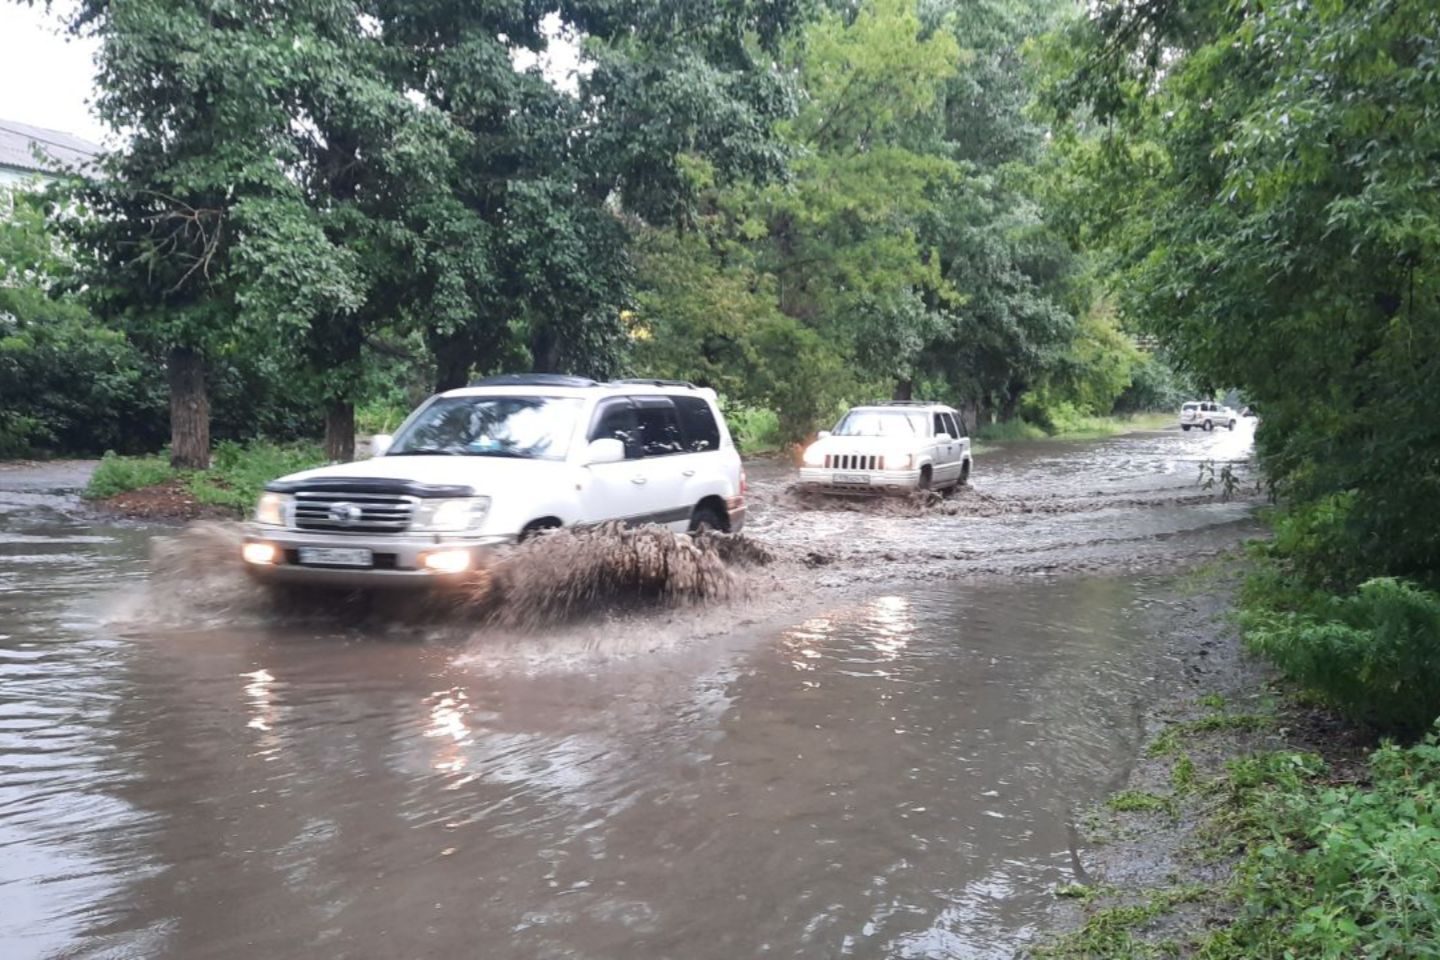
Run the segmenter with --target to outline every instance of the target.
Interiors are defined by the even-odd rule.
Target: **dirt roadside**
[[[1248,849],[1224,833],[1226,767],[1255,754],[1282,751],[1319,755],[1341,779],[1360,767],[1373,745],[1324,711],[1299,703],[1267,665],[1249,655],[1228,616],[1238,588],[1237,577],[1217,577],[1212,568],[1203,567],[1174,579],[1179,595],[1157,631],[1184,681],[1174,697],[1158,700],[1139,718],[1147,747],[1110,796],[1076,815],[1081,883],[1057,890],[1052,930],[1018,957],[1098,960],[1187,955],[1209,933],[1231,922],[1239,907],[1224,891]]]

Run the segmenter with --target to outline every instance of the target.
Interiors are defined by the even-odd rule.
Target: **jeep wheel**
[[[1189,432],[1192,428],[1192,424],[1181,424],[1181,429],[1185,432]]]
[[[918,483],[918,489],[924,491],[930,490],[932,485],[933,475],[931,466],[927,465],[921,468]]]
[[[955,486],[957,488],[966,486],[970,477],[971,465],[971,461],[967,459],[962,462],[962,468],[957,482]]]
[[[1213,421],[1206,419],[1208,420],[1204,421],[1203,427],[1207,432],[1213,430]]]
[[[530,522],[520,532],[517,539],[517,543],[524,543],[548,531],[560,529],[562,525],[559,521],[552,519],[543,519]]]
[[[705,532],[723,533],[728,531],[728,525],[725,519],[716,508],[706,505],[697,506],[691,518],[688,530],[691,534]]]
[[[1232,419],[1228,424],[1228,430],[1233,431],[1236,425],[1236,421]]]

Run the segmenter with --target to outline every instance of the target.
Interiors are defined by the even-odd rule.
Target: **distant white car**
[[[745,519],[745,481],[740,458],[718,407],[715,391],[668,381],[596,382],[576,377],[536,374],[494,377],[433,397],[410,415],[394,437],[375,437],[377,455],[373,459],[301,472],[269,482],[246,531],[242,554],[251,573],[264,580],[351,587],[441,584],[477,566],[485,549],[522,540],[546,529],[607,523],[659,524],[674,530],[739,531]]]
[[[831,431],[824,432],[804,451],[800,480],[803,485],[844,493],[872,493],[954,488],[968,483],[972,464],[971,444],[962,417],[951,407],[934,403],[899,401],[877,405],[851,408]]]
[[[1196,401],[1183,404],[1180,413],[1179,423],[1183,431],[1188,431],[1195,427],[1209,431],[1218,426],[1224,426],[1233,431],[1239,416],[1232,408],[1217,403],[1206,401]]]

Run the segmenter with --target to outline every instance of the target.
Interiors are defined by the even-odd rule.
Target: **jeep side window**
[[[588,437],[590,441],[607,438],[619,439],[625,446],[626,460],[639,459],[644,455],[640,428],[635,409],[629,401],[624,399],[605,401],[597,411]]]
[[[934,436],[939,436],[948,434],[942,413],[936,412],[933,417],[934,423]]]
[[[690,452],[705,452],[717,450],[720,445],[720,432],[709,403],[698,397],[690,397],[678,396],[673,398],[684,438],[685,451]]]
[[[667,397],[636,397],[635,410],[638,419],[644,457],[655,457],[681,453],[685,450],[684,442],[674,404]]]
[[[950,412],[945,412],[941,415],[950,436],[956,439],[960,439],[963,435],[956,421],[956,419]]]

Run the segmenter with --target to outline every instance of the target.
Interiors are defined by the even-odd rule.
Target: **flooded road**
[[[1178,681],[1156,633],[1186,609],[1159,572],[1248,534],[1248,504],[1225,501],[1195,486],[1201,459],[1242,459],[1249,436],[1157,434],[1075,445],[1043,444],[978,458],[975,488],[951,510],[908,516],[795,504],[778,468],[752,470],[758,509],[754,535],[781,556],[769,594],[707,612],[708,637],[689,643],[685,616],[618,616],[585,628],[608,636],[602,655],[562,643],[572,628],[529,636],[218,618],[142,627],[149,528],[95,520],[53,484],[0,481],[0,675],[0,957],[457,957],[515,958],[1008,957],[1046,928],[1056,885],[1084,878],[1072,813],[1122,778],[1141,746],[1138,713]]]

